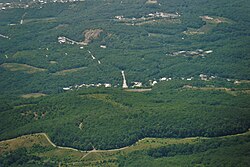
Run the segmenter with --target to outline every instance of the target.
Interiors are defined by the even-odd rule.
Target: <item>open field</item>
[[[23,98],[36,98],[46,96],[48,95],[41,93],[29,93],[31,94],[25,94],[20,96]]]
[[[105,103],[110,104],[115,107],[126,108],[128,108],[122,104],[117,102],[111,99],[113,98],[108,94],[90,94],[88,95],[82,95],[79,97],[84,98],[88,98],[92,99],[99,100]]]
[[[6,69],[14,72],[17,71],[21,71],[25,72],[29,74],[37,73],[38,72],[43,72],[47,70],[45,69],[36,67],[25,64],[11,63],[3,63],[5,64],[1,64],[0,67],[2,67]]]
[[[60,71],[58,71],[54,73],[51,74],[55,75],[63,75],[61,76],[65,75],[76,72],[87,68],[85,67],[81,67],[77,68],[74,68]]]
[[[125,89],[125,91],[130,92],[147,92],[153,90],[151,89]]]
[[[199,28],[198,29],[190,28],[186,31],[183,32],[184,34],[189,35],[199,35],[207,33],[217,26],[218,24],[223,23],[231,23],[233,22],[229,20],[229,19],[221,17],[216,17],[212,18],[214,17],[204,16],[200,16],[201,19],[206,22],[206,24]]]
[[[24,147],[29,148],[37,144],[41,146],[51,147],[51,145],[45,137],[41,134],[34,134],[30,135],[27,135],[19,137],[16,138],[3,141],[0,141],[0,154],[18,149]]]
[[[43,18],[29,19],[25,19],[24,17],[22,24],[35,23],[40,23],[38,24],[42,23],[44,24],[45,23],[49,23],[58,21],[57,20],[57,19],[53,17],[49,18]]]
[[[189,85],[185,85],[183,88],[195,90],[211,91],[223,91],[229,94],[234,96],[241,95],[247,93],[245,94],[249,94],[250,90],[248,89],[231,88],[215,87],[207,86],[209,87],[194,87]]]
[[[2,141],[0,143],[0,155],[10,151],[14,151],[23,148],[30,149],[30,152],[35,155],[45,159],[49,157],[54,158],[55,163],[59,163],[63,166],[68,166],[74,165],[78,166],[85,165],[83,166],[99,165],[106,166],[104,165],[113,166],[118,166],[119,158],[121,156],[128,156],[134,154],[143,150],[144,152],[164,147],[176,145],[176,146],[180,145],[191,144],[193,145],[208,141],[219,140],[230,140],[234,138],[246,137],[249,136],[249,131],[245,133],[216,138],[202,138],[198,137],[178,139],[168,138],[145,138],[136,142],[136,143],[130,146],[119,149],[109,150],[101,150],[83,151],[72,149],[65,147],[56,146],[53,142],[51,142],[47,135],[43,133],[28,135],[23,136],[8,140]],[[33,148],[38,146],[41,148],[46,148],[44,152],[39,152]]]

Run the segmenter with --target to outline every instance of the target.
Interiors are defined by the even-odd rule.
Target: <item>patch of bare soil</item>
[[[21,96],[21,97],[26,98],[36,98],[44,96],[48,96],[46,94],[40,93],[29,93],[31,94],[26,94]]]
[[[125,91],[130,92],[147,92],[153,90],[151,89],[125,89]]]
[[[98,29],[92,29],[88,30],[85,30],[83,33],[85,37],[84,41],[83,42],[87,44],[91,42],[93,41],[91,40],[97,39],[103,31],[104,30]]]
[[[149,0],[145,3],[148,4],[154,4],[158,3],[157,0]]]

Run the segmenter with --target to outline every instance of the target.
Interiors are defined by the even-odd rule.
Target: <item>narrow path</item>
[[[127,89],[128,87],[128,85],[127,85],[124,71],[121,71],[123,79],[123,84],[122,88]]]
[[[25,17],[27,13],[25,12],[22,16],[20,22],[21,26],[22,25],[24,21],[24,17]]]
[[[11,39],[9,37],[4,35],[0,34],[0,37],[7,39]]]
[[[93,150],[89,151],[85,151],[69,147],[64,147],[58,146],[51,141],[46,133],[35,133],[33,134],[29,134],[32,135],[40,135],[44,136],[51,145],[56,148],[69,150],[76,151],[84,153],[88,153],[83,156],[82,156],[80,160],[84,159],[85,158],[90,154],[93,153],[110,152],[121,151],[129,148],[132,146],[128,146],[116,149],[104,150],[96,150],[93,146]],[[232,135],[220,136],[218,136],[218,138],[225,137],[237,136],[244,135],[248,133],[250,133],[250,129],[249,128],[246,132]],[[30,136],[28,135],[24,135],[16,138],[0,141],[0,143],[2,142],[6,142],[18,140],[21,137],[26,136]],[[138,142],[142,141],[148,138],[144,138],[137,141]],[[212,136],[211,138],[213,138]]]
[[[57,147],[49,138],[46,133],[41,133],[41,135],[44,135],[47,140],[53,147]]]
[[[89,49],[88,52],[91,56],[94,61],[96,58]],[[97,60],[98,64],[101,64],[101,61],[99,60]]]

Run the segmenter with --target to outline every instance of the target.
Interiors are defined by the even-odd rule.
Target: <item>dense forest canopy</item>
[[[0,141],[29,134],[46,133],[57,146],[77,148],[85,151],[94,150],[118,149],[128,146],[135,146],[137,141],[147,138],[167,138],[184,139],[192,137],[206,137],[210,140],[191,143],[165,144],[145,150],[143,148],[127,154],[116,154],[113,158],[101,160],[105,165],[136,166],[140,164],[162,166],[162,164],[180,161],[179,166],[183,166],[182,156],[188,161],[190,166],[200,165],[213,166],[219,161],[218,156],[234,160],[221,162],[222,166],[236,166],[236,162],[242,166],[249,166],[246,160],[249,156],[249,134],[238,137],[222,140],[223,136],[245,133],[250,127],[250,74],[250,36],[249,1],[245,0],[131,0],[28,0],[0,0],[0,137]],[[63,160],[55,157],[48,160],[44,159],[53,147],[39,143],[30,148],[18,148],[0,155],[0,165],[9,166],[27,165],[34,166],[53,166]],[[222,154],[236,150],[234,154]],[[69,161],[64,156],[63,162]],[[111,155],[105,154],[102,158]],[[145,144],[150,145],[156,141]],[[216,150],[214,156],[210,155]]]

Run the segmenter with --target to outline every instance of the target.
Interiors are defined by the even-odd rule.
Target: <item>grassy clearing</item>
[[[19,109],[27,106],[31,106],[35,104],[22,104],[24,105],[20,105],[14,106],[15,109]]]
[[[18,149],[23,148],[30,149],[32,153],[33,154],[42,158],[52,158],[62,160],[67,160],[67,162],[76,161],[77,161],[83,156],[87,153],[83,152],[77,151],[67,149],[59,148],[52,146],[50,142],[48,140],[41,132],[41,134],[37,133],[39,134],[26,135],[12,139],[3,141],[0,142],[0,155],[6,152],[14,151]],[[38,151],[38,152],[31,149],[35,146],[40,146],[44,148],[45,148],[49,149],[45,151]]]
[[[41,93],[29,93],[31,94],[25,94],[20,96],[23,98],[36,98],[46,96],[48,95]]]
[[[202,27],[198,29],[190,28],[186,31],[183,32],[184,34],[189,35],[199,35],[207,33],[217,26],[217,24],[224,23],[231,23],[231,21],[229,19],[221,17],[213,17],[205,16],[201,16],[199,17],[203,19],[202,20],[206,22],[206,24],[202,26]]]
[[[0,65],[0,67],[2,67],[10,71],[14,71],[13,72],[17,71],[21,71],[25,72],[29,74],[33,74],[34,73],[48,71],[45,69],[36,67],[25,64],[13,63],[2,63],[4,64]]]
[[[91,94],[87,95],[81,95],[81,97],[93,98],[94,99],[99,100],[105,103],[108,103],[115,107],[126,108],[127,108],[126,106],[122,105],[122,104],[115,101],[111,99],[109,95],[107,94]]]
[[[57,148],[55,148],[49,151],[45,151],[47,152],[36,154],[40,157],[46,158],[51,157],[55,158],[59,160],[67,160],[67,162],[70,162],[79,161],[81,157],[85,155],[87,153],[84,153],[72,150],[63,149]]]
[[[194,143],[201,138],[198,137],[196,137],[192,138],[177,139],[171,138],[145,138],[137,142],[132,146],[124,150],[124,152],[132,152],[136,150],[146,150],[152,148],[156,148],[168,145],[175,144],[193,143]]]
[[[24,147],[29,149],[30,147],[31,151],[31,154],[38,156],[45,159],[52,158],[58,162],[60,162],[61,166],[99,166],[97,165],[104,166],[118,166],[119,162],[119,157],[124,156],[130,155],[142,150],[146,151],[152,149],[159,148],[170,145],[187,144],[195,144],[201,141],[210,140],[214,138],[210,138],[198,137],[177,139],[173,138],[145,138],[137,142],[133,145],[120,150],[97,150],[89,153],[55,147],[53,147],[44,134],[35,134],[31,135],[27,135],[12,139],[0,142],[0,154],[18,149]],[[249,136],[250,132],[249,130],[248,132],[240,134],[226,136],[217,138],[227,139],[231,139],[232,137]],[[40,151],[35,151],[31,149],[34,145],[42,146],[45,148],[50,148],[50,149],[42,152]],[[168,160],[175,158],[173,157],[169,157]],[[89,154],[86,156],[84,155]]]
[[[29,19],[25,19],[23,20],[23,24],[32,23],[30,22],[35,23],[44,23],[55,22],[58,20],[56,18],[52,17],[48,18],[43,18]]]
[[[147,92],[153,90],[151,89],[125,89],[125,91],[130,92]]]
[[[249,94],[250,92],[250,90],[248,89],[241,89],[233,88],[217,87],[195,87],[188,85],[186,85],[182,88],[195,90],[210,91],[223,91],[231,95],[236,96],[243,94]]]
[[[13,151],[20,148],[29,148],[35,145],[36,144],[42,146],[51,147],[50,143],[48,141],[45,137],[40,134],[35,134],[31,135],[27,135],[23,136],[8,140],[0,142],[0,153],[1,155],[4,151],[5,152]]]
[[[181,20],[179,19],[154,19],[152,20],[144,20],[134,21],[133,23],[129,22],[124,22],[125,25],[134,26],[141,26],[149,24],[156,24],[160,23],[171,24],[177,24],[181,23]]]
[[[54,75],[64,75],[79,71],[84,69],[87,67],[80,67],[78,68],[74,68],[65,70],[59,71],[55,73],[52,74]]]
[[[53,64],[57,64],[59,62],[55,61],[51,61],[48,63]]]

